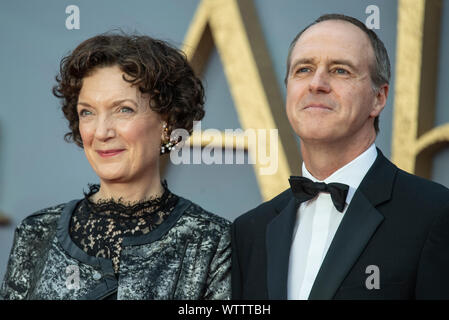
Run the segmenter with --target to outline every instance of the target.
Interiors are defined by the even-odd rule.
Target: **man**
[[[385,105],[389,89],[390,67],[387,52],[382,42],[362,22],[350,17],[335,14],[322,16],[300,33],[292,42],[289,53],[286,80],[287,91],[286,108],[288,118],[301,143],[303,177],[290,178],[291,188],[265,203],[236,219],[233,225],[233,299],[449,299],[449,190],[442,186],[404,172],[388,161],[374,144],[378,128],[378,117]]]

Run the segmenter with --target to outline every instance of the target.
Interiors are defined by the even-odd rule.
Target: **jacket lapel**
[[[337,231],[319,271],[309,296],[309,300],[316,299],[332,299],[337,290],[355,262],[362,252],[374,232],[382,221],[383,217],[371,204],[362,193],[357,191]]]
[[[316,299],[332,299],[341,284],[363,251],[365,247],[376,230],[385,217],[376,209],[376,206],[390,199],[394,180],[397,169],[392,163],[388,161],[378,149],[378,156],[375,162],[366,175],[356,192],[344,216],[321,266],[309,296],[309,300]]]
[[[297,210],[298,207],[296,201],[292,195],[286,207],[267,225],[266,236],[267,260],[267,279],[268,295],[269,299],[279,300],[283,300],[287,299],[287,290],[288,272],[290,249],[292,241],[292,235],[295,223]]]

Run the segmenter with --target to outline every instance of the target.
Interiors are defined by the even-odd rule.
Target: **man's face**
[[[362,143],[369,136],[375,137],[373,122],[385,105],[388,86],[384,87],[381,94],[374,92],[370,75],[370,67],[374,60],[374,53],[370,42],[366,34],[356,26],[344,21],[330,20],[316,24],[305,31],[298,40],[292,52],[289,74],[287,78],[287,93],[286,106],[288,118],[294,130],[299,136],[303,142],[335,143],[339,142]]]

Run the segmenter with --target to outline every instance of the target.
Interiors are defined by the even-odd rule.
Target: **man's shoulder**
[[[442,192],[449,192],[449,189],[443,185],[434,181],[415,175],[398,168],[398,177],[402,183],[416,185],[421,186],[432,189],[433,190],[439,190]]]
[[[393,200],[396,199],[405,200],[411,204],[419,202],[421,203],[436,202],[440,205],[443,203],[449,203],[449,189],[446,187],[438,183],[407,172],[399,168],[384,156],[380,151],[379,159],[376,161],[374,169],[376,169],[370,173],[369,183],[374,183],[369,187],[370,189],[373,185],[379,188],[388,188],[390,180],[393,191]],[[382,184],[383,180],[386,184]],[[367,188],[365,184],[365,189]]]
[[[258,223],[265,224],[267,221],[272,219],[274,215],[278,214],[288,203],[292,198],[293,195],[290,188],[289,188],[284,191],[275,197],[271,199],[248,211],[235,219],[235,224],[251,224]]]
[[[434,181],[429,180],[407,172],[400,169],[398,169],[396,181],[396,187],[401,189],[403,192],[407,192],[415,197],[417,201],[424,201],[426,200],[430,202],[438,201],[439,202],[446,202],[449,206],[449,189],[443,185]]]
[[[444,216],[449,215],[449,189],[441,184],[405,171],[399,168],[389,160],[385,158],[375,171],[371,172],[370,186],[367,187],[365,182],[365,191],[376,192],[376,190],[381,193],[388,194],[390,209],[398,210],[407,213],[410,218],[413,215],[421,218],[425,217],[429,221],[433,220],[436,216]]]

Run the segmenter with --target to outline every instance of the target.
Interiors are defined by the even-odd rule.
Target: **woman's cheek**
[[[79,128],[80,134],[84,145],[88,145],[92,141],[93,133],[94,135],[94,130],[93,128],[89,128],[89,126],[84,125],[80,125]]]

